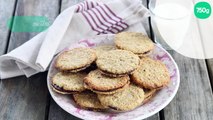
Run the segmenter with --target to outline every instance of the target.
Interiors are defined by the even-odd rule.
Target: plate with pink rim
[[[153,59],[162,61],[167,67],[170,75],[171,81],[168,86],[158,91],[156,94],[150,101],[143,105],[131,111],[125,112],[121,112],[117,113],[110,111],[112,112],[100,112],[85,110],[80,108],[76,106],[73,100],[71,95],[65,95],[59,94],[53,91],[51,87],[51,79],[53,75],[55,75],[58,71],[55,69],[54,65],[56,56],[53,60],[50,66],[47,78],[47,83],[49,91],[52,97],[57,104],[63,109],[72,115],[73,115],[79,118],[89,120],[121,120],[128,119],[126,120],[132,119],[130,120],[137,119],[144,119],[153,115],[160,111],[170,103],[176,94],[179,87],[180,81],[180,76],[178,67],[176,63],[170,54],[164,49],[159,45],[155,44],[154,50],[153,51],[150,55],[149,57],[153,58]],[[115,35],[102,35],[100,36],[92,37],[78,41],[76,44],[73,44],[65,49],[65,50],[72,49],[78,47],[94,47],[99,45],[114,44],[113,40],[114,36]]]

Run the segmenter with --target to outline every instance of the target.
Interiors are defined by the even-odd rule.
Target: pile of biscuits
[[[109,45],[102,46],[98,46],[94,48],[77,48],[61,53],[57,58],[55,62],[55,66],[59,72],[53,76],[51,83],[53,90],[59,93],[64,94],[72,94],[74,100],[76,104],[82,108],[90,110],[96,110],[96,111],[112,109],[118,111],[127,111],[132,110],[142,105],[147,102],[155,95],[157,91],[164,87],[168,85],[170,81],[169,73],[167,68],[162,62],[149,58],[147,54],[150,54],[154,48],[153,42],[146,36],[141,33],[127,32],[123,32],[115,35],[115,46]]]

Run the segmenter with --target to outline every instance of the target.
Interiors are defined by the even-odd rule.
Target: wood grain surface
[[[208,71],[211,84],[211,88],[213,88],[213,59],[209,59],[207,60],[206,60]]]
[[[6,50],[7,44],[7,43],[9,39],[10,32],[7,26],[7,22],[9,19],[10,18],[11,18],[14,13],[14,11],[16,4],[16,0],[0,0],[0,55],[4,54]]]
[[[45,113],[47,96],[48,92],[46,82],[46,73],[41,73],[29,78],[27,78],[23,76],[8,79],[4,80],[1,81],[0,88],[1,93],[0,96],[0,119],[5,120],[41,120],[45,118]],[[49,21],[53,21],[58,14],[59,5],[59,1],[57,0],[18,0],[17,5],[15,12],[15,15],[24,16],[43,16],[48,17]],[[15,33],[13,31],[9,37],[9,46],[7,49],[8,52],[19,46],[37,34],[38,33],[24,33]],[[12,14],[8,11],[8,15]],[[8,3],[9,6],[11,4],[9,3]],[[5,4],[6,7],[8,5],[6,4]]]
[[[180,86],[178,91],[175,97],[169,105],[165,108],[164,109],[164,114],[165,120],[212,120],[213,118],[213,99],[212,92],[208,75],[208,72],[206,66],[205,60],[201,60],[191,59],[183,56],[173,51],[169,51],[177,63],[178,66],[180,71],[180,77],[181,75],[180,82]]]

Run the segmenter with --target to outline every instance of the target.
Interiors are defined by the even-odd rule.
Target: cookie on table
[[[128,75],[121,77],[116,78],[114,77],[109,77],[104,75],[98,70],[93,70],[95,71],[91,71],[87,76],[86,78],[85,76],[84,82],[88,89],[89,89],[95,92],[99,92],[101,94],[105,94],[114,93],[120,89],[122,89],[125,85],[129,84],[129,79],[130,79]]]
[[[127,111],[132,110],[141,105],[144,99],[144,93],[143,89],[132,84],[130,84],[129,87],[128,87],[122,91],[111,95],[108,95],[98,94],[98,97],[102,105],[106,106],[114,110],[121,111]]]
[[[117,77],[126,76],[127,74],[131,74],[138,66],[140,61],[139,57],[133,53],[129,51],[123,50],[110,50],[112,51],[104,52],[104,53],[100,55],[96,61],[97,66],[101,71],[104,74],[111,77]]]
[[[100,45],[102,46],[98,46],[93,49],[97,52],[96,53],[97,57],[104,53],[105,52],[112,50],[115,50],[117,48],[115,46],[111,45]]]
[[[153,98],[157,91],[156,89],[151,89],[153,90],[144,90],[145,94],[145,97],[143,103],[144,104],[148,102]]]
[[[53,90],[59,93],[64,94],[69,94],[77,92],[80,92],[85,90],[83,80],[85,78],[87,74],[85,73],[64,73],[60,72],[56,74],[55,74],[52,79],[52,86]]]
[[[105,110],[108,108],[102,105],[97,97],[97,94],[93,93],[89,91],[86,91],[84,92],[73,94],[73,96],[74,100],[77,105],[84,109],[86,109],[94,111],[100,111]]]
[[[95,61],[97,57],[96,56],[95,50],[88,48],[74,48],[74,49],[67,51],[63,52],[61,55],[60,54],[56,60],[55,67],[61,71],[73,72],[77,72],[85,69],[91,65],[89,64],[91,64]]]
[[[170,76],[167,68],[165,64],[164,64],[160,61],[156,60],[152,60],[151,58],[146,57],[141,59],[140,65],[136,71],[135,70],[131,76],[132,81],[136,83],[138,85],[144,88],[149,89],[159,89],[169,84],[170,80]]]
[[[115,43],[117,48],[130,51],[140,56],[141,57],[147,56],[154,48],[154,44],[150,39],[148,36],[144,35],[142,34],[144,33],[128,32],[122,32],[115,35]]]

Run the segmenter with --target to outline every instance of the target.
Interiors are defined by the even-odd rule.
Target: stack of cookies
[[[82,108],[90,110],[94,110],[99,111],[111,109],[118,111],[127,111],[135,109],[137,107],[142,105],[150,100],[156,93],[160,89],[169,84],[170,78],[168,70],[165,65],[161,62],[150,58],[147,56],[153,51],[154,45],[150,39],[146,36],[141,33],[127,32],[123,32],[115,35],[115,46],[110,45],[102,46],[98,46],[95,48],[77,48],[64,52],[57,57],[56,61],[55,66],[60,72],[54,75],[52,79],[52,86],[53,90],[61,94],[72,94],[74,100],[76,104]]]

